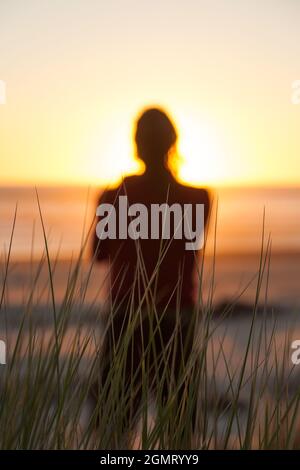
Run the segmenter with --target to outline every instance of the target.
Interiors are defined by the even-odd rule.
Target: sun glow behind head
[[[201,185],[214,184],[222,181],[225,167],[223,141],[212,123],[205,121],[205,117],[187,112],[178,112],[170,112],[170,116],[175,124],[178,135],[178,140],[173,159],[171,156],[171,168],[182,183],[193,185]],[[99,183],[116,184],[123,176],[134,173],[139,173],[143,171],[143,165],[138,159],[134,138],[135,122],[134,117],[121,113],[119,117],[113,116],[104,123],[99,123],[99,128],[95,130],[89,152],[90,166],[89,170],[95,179],[99,176]]]
[[[221,137],[218,133],[213,124],[205,121],[203,116],[199,117],[191,114],[178,115],[177,123],[179,132],[178,151],[180,158],[180,162],[178,170],[178,177],[182,182],[193,185],[199,185],[214,184],[220,182],[224,174],[224,168],[225,150],[221,141]]]

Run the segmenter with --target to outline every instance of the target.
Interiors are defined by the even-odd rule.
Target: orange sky
[[[300,146],[299,139],[300,107],[291,103],[291,83],[300,77],[300,2],[275,0],[260,2],[249,0],[146,1],[128,0],[104,2],[93,0],[38,1],[28,0],[23,3],[12,0],[0,3],[0,79],[6,82],[7,103],[0,106],[0,184],[75,184],[105,184],[118,178],[122,172],[134,171],[137,167],[133,159],[134,151],[131,141],[133,120],[144,105],[157,104],[166,107],[177,125],[180,137],[179,149],[184,161],[179,174],[183,180],[198,184],[300,184]]]

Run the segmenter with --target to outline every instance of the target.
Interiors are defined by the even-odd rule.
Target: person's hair
[[[138,156],[147,166],[155,165],[160,160],[165,163],[170,150],[175,146],[177,138],[177,132],[171,120],[165,112],[158,108],[147,108],[140,116],[137,121],[136,127],[135,138]]]

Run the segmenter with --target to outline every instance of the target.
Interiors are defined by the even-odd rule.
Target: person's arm
[[[97,216],[96,219],[93,230],[92,243],[92,251],[91,255],[99,262],[105,261],[109,259],[110,252],[109,247],[109,239],[101,240],[97,237],[96,228],[99,219]],[[110,191],[104,191],[98,201],[97,208],[101,204],[106,203],[110,203]]]

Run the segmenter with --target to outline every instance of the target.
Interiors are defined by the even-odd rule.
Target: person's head
[[[140,116],[137,121],[136,127],[135,138],[138,156],[145,164],[148,169],[160,168],[167,164],[167,160],[170,150],[175,147],[177,136],[175,128],[170,119],[164,111],[158,108],[147,108]]]

